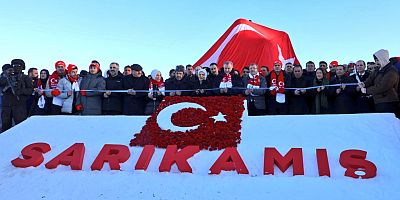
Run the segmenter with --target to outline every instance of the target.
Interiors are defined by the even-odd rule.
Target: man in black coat
[[[27,110],[26,106],[28,98],[33,92],[33,86],[32,79],[21,71],[25,69],[25,64],[23,60],[19,59],[15,59],[11,61],[11,65],[6,65],[2,67],[5,72],[0,79],[0,87],[3,88],[2,111],[2,132],[6,131],[12,127],[12,119],[17,124],[21,122],[27,118]]]
[[[103,94],[102,109],[102,111],[103,115],[118,115],[122,114],[122,101],[123,95],[124,94],[116,92],[108,91]],[[114,62],[110,64],[110,68],[109,70],[110,76],[105,79],[106,83],[106,90],[123,90],[123,75],[119,70],[119,64]]]
[[[359,113],[370,113],[374,111],[374,102],[372,96],[372,95],[363,94],[360,87],[358,85],[356,88],[356,100],[355,98],[356,112]],[[356,80],[357,80],[357,75],[360,81],[361,82],[365,82],[369,76],[370,74],[369,72],[365,70],[366,66],[364,61],[363,60],[359,60],[358,62],[357,60],[355,67],[357,71],[357,74],[353,74],[351,77]]]
[[[309,91],[308,91],[304,89],[297,89],[295,90],[291,90],[287,91],[289,104],[289,114],[309,114],[310,111],[308,102],[307,102],[309,94]],[[307,78],[303,76],[303,71],[301,66],[299,65],[295,65],[293,69],[293,76],[290,83],[290,88],[305,88],[311,86],[310,82]]]
[[[235,74],[233,70],[233,63],[230,61],[226,61],[225,63],[224,61],[223,71],[214,79],[213,84],[213,88],[220,88],[213,91],[215,95],[225,95],[225,96],[242,94],[244,90],[243,87],[243,83],[241,78],[240,75]]]
[[[179,90],[177,91],[167,92],[166,93],[167,96],[188,96],[193,92],[191,91],[179,91],[180,90],[192,90],[193,88],[193,83],[189,80],[185,78],[185,71],[184,66],[180,65],[176,66],[175,78],[171,79],[170,81],[166,82],[165,83],[166,90]]]
[[[210,72],[207,77],[208,83],[209,81],[210,87],[212,87],[213,89],[213,85],[214,81],[218,75],[219,73],[219,71],[217,63],[211,63],[210,66]],[[214,95],[215,93],[212,91],[210,91],[210,95]]]
[[[144,115],[144,111],[147,99],[147,96],[150,82],[148,78],[143,75],[142,68],[139,64],[135,64],[131,65],[132,75],[128,75],[123,78],[123,88],[129,91],[124,95],[123,104],[123,115]],[[141,91],[135,91],[137,90],[143,90]]]
[[[341,85],[341,86],[330,86],[328,92],[329,90],[328,94],[331,98],[332,96],[332,101],[330,107],[333,108],[333,113],[340,114],[350,114],[355,112],[354,105],[354,100],[356,93],[356,86],[351,86]],[[344,67],[343,65],[339,65],[335,68],[336,72],[336,76],[330,82],[331,85],[333,84],[337,84],[356,83],[356,79],[355,81],[352,77],[346,77],[345,74]]]

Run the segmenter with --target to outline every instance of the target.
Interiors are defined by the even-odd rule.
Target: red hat
[[[335,67],[337,67],[339,65],[338,61],[333,61],[329,64]]]
[[[69,64],[67,68],[68,73],[70,73],[72,70],[77,69],[79,68],[77,66],[73,64]]]
[[[282,66],[282,62],[280,60],[276,60],[274,63],[274,65],[278,63],[279,64]]]
[[[55,68],[57,68],[59,66],[63,66],[65,70],[66,66],[65,62],[64,62],[60,60],[61,61],[57,61],[55,64]]]
[[[95,66],[98,71],[100,70],[100,65],[98,63],[92,62],[89,67],[91,66]]]

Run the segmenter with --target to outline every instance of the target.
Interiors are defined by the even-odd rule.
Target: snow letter
[[[232,147],[227,147],[213,165],[210,169],[211,174],[220,174],[221,170],[228,171],[232,171],[236,170],[238,174],[249,174],[249,172],[246,166],[236,148]]]
[[[83,158],[84,160],[85,147],[83,143],[75,143],[67,149],[55,157],[47,163],[46,162],[45,167],[48,169],[52,169],[57,168],[57,166],[61,164],[66,166],[70,166],[72,170],[82,170]]]
[[[155,150],[155,146],[153,145],[145,145],[137,162],[135,166],[135,170],[145,170],[147,169],[149,164],[151,160]]]
[[[327,153],[326,149],[317,149],[316,152],[318,168],[319,176],[326,176],[330,177],[330,170]]]
[[[276,149],[277,148],[265,148],[264,155],[264,175],[272,174],[273,176],[274,172],[274,165],[276,164],[279,169],[283,172],[284,172],[288,169],[290,165],[293,165],[293,175],[304,175],[304,169],[303,160],[302,149],[300,148],[291,148],[288,153],[284,156],[281,155]]]
[[[187,172],[192,173],[192,169],[187,161],[190,158],[200,151],[199,146],[188,146],[182,149],[178,152],[177,149],[177,145],[168,145],[160,165],[159,167],[159,171],[162,172],[169,172],[171,169],[171,167],[175,162],[180,172]]]
[[[92,164],[91,167],[92,170],[100,170],[102,169],[105,162],[108,162],[111,170],[120,170],[120,163],[123,163],[128,160],[130,156],[130,152],[127,146],[123,145],[113,144],[105,144],[96,158]]]
[[[35,167],[39,166],[44,160],[43,154],[46,153],[51,150],[51,148],[49,144],[45,143],[32,143],[22,149],[21,154],[23,158],[17,158],[11,161],[12,165],[16,167],[23,168],[34,166]]]
[[[375,177],[377,172],[377,168],[375,164],[370,161],[366,160],[367,151],[357,150],[344,150],[340,155],[340,160],[339,160],[342,167],[346,168],[346,170],[344,175],[348,177],[366,179]]]

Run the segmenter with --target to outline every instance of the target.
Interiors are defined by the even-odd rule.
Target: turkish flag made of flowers
[[[205,150],[219,150],[228,147],[237,147],[241,139],[241,119],[243,114],[244,108],[243,102],[244,98],[240,96],[191,97],[180,96],[171,97],[167,96],[161,103],[156,111],[149,117],[139,133],[134,134],[134,138],[131,140],[130,145],[135,146],[154,145],[160,148],[165,148],[169,145],[177,145],[180,149],[190,145],[196,145]]]

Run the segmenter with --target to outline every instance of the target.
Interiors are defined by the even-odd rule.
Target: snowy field
[[[121,171],[111,171],[106,163],[102,171],[91,171],[90,166],[104,144],[120,144],[128,146],[133,134],[139,132],[147,117],[106,116],[38,116],[32,117],[8,131],[0,135],[0,200],[13,199],[358,199],[362,200],[373,199],[400,199],[400,121],[390,114],[353,114],[355,115],[280,116],[243,117],[242,128],[242,142],[238,145],[238,150],[251,174],[239,175],[235,172],[223,172],[219,175],[209,175],[209,170],[222,151],[201,151],[189,160],[193,174],[179,172],[175,165],[169,173],[159,173],[158,168],[165,150],[157,148],[147,171],[135,171],[134,167],[143,148],[129,147],[131,154],[129,160],[121,165]],[[264,147],[275,147],[283,156],[290,148],[301,147],[303,151],[305,176],[293,176],[291,167],[284,174],[275,167],[275,175],[263,175],[263,161]],[[339,165],[339,154],[346,149],[358,149],[368,151],[367,158],[377,166],[377,177],[370,179],[355,179],[344,176],[345,169]],[[51,170],[45,168],[44,164],[73,144],[79,142],[84,143],[86,148],[82,171],[74,171],[65,165]],[[36,168],[32,167],[23,169],[14,167],[10,161],[18,157],[23,147],[34,142],[45,142],[51,145],[52,150],[44,155],[46,161]],[[315,152],[316,148],[327,148],[331,173],[331,177],[319,177]]]

